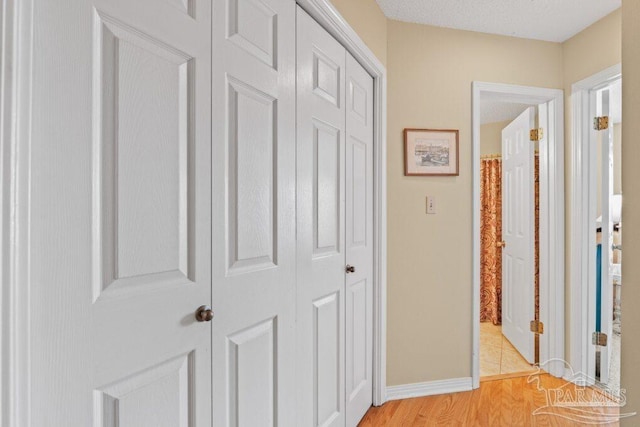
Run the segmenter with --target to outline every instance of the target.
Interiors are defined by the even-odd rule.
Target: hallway
[[[535,410],[546,405],[546,392],[552,392],[560,388],[566,390],[574,385],[546,374],[507,379],[481,382],[479,389],[458,393],[392,401],[388,402],[381,407],[370,409],[358,427],[409,426],[455,425],[460,426],[581,426],[584,422],[571,421],[565,418],[569,414],[561,409],[553,408],[547,411],[555,415],[532,415]],[[616,418],[620,408],[613,407],[609,409],[603,408],[593,408],[594,412],[591,416],[596,418],[603,425],[608,417]],[[588,398],[597,392],[589,388],[584,390]],[[606,424],[610,426],[616,426],[620,424],[616,421]]]

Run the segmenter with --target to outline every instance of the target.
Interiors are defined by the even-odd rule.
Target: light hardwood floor
[[[565,408],[551,407],[547,406],[547,395],[552,401],[560,395],[558,390],[564,390],[564,396],[577,390],[574,385],[546,374],[481,382],[480,388],[473,391],[411,399],[391,401],[378,408],[371,408],[360,423],[358,427],[381,426],[559,426],[584,426],[589,419],[591,425],[618,426],[617,418],[619,411],[618,407],[602,408],[585,408],[589,413],[584,410],[573,411]],[[591,387],[584,390],[583,400],[592,401],[595,392]],[[583,417],[581,421],[567,419],[567,417]],[[549,413],[533,415],[536,410]],[[600,395],[596,395],[601,399],[607,399]],[[539,409],[547,407],[546,411]]]

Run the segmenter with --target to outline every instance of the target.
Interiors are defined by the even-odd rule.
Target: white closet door
[[[305,12],[298,7],[297,24],[297,84],[298,288],[298,381],[300,389],[298,400],[300,426],[356,426],[371,405],[372,398],[373,224],[373,80],[351,55],[326,31]],[[347,273],[347,264],[354,269]]]
[[[198,306],[211,303],[210,67],[211,59],[211,11],[208,0],[144,0],[68,0],[64,2],[33,2],[33,65],[31,98],[32,114],[30,143],[20,147],[29,150],[30,217],[28,246],[29,272],[23,283],[30,288],[29,363],[30,425],[54,427],[85,426],[203,426],[211,424],[211,323],[197,323],[193,315]]]
[[[346,261],[355,271],[346,273],[346,294],[345,298],[346,322],[346,357],[345,376],[346,398],[346,425],[355,427],[372,404],[373,387],[372,383],[373,315],[373,128],[373,79],[351,55],[347,53],[346,58],[346,165],[345,189],[346,199]]]
[[[299,426],[345,426],[344,368],[345,352],[344,340],[345,266],[345,220],[344,216],[345,148],[345,49],[305,12],[298,7],[297,20],[297,80],[298,102],[297,126],[298,246],[298,295],[297,299],[298,321],[298,396]]]
[[[213,261],[213,310],[213,417],[215,426],[295,426],[295,261],[295,2],[288,0],[214,0],[213,51]]]

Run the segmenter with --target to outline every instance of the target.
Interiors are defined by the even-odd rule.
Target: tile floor
[[[480,329],[480,377],[535,371],[537,369],[531,366],[502,334],[500,325],[494,325],[490,322],[482,322]]]

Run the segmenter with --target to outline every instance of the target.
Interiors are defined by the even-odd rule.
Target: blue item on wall
[[[596,261],[596,319],[595,332],[601,332],[601,316],[602,294],[602,267],[601,263],[602,255],[602,244],[597,244]]]

